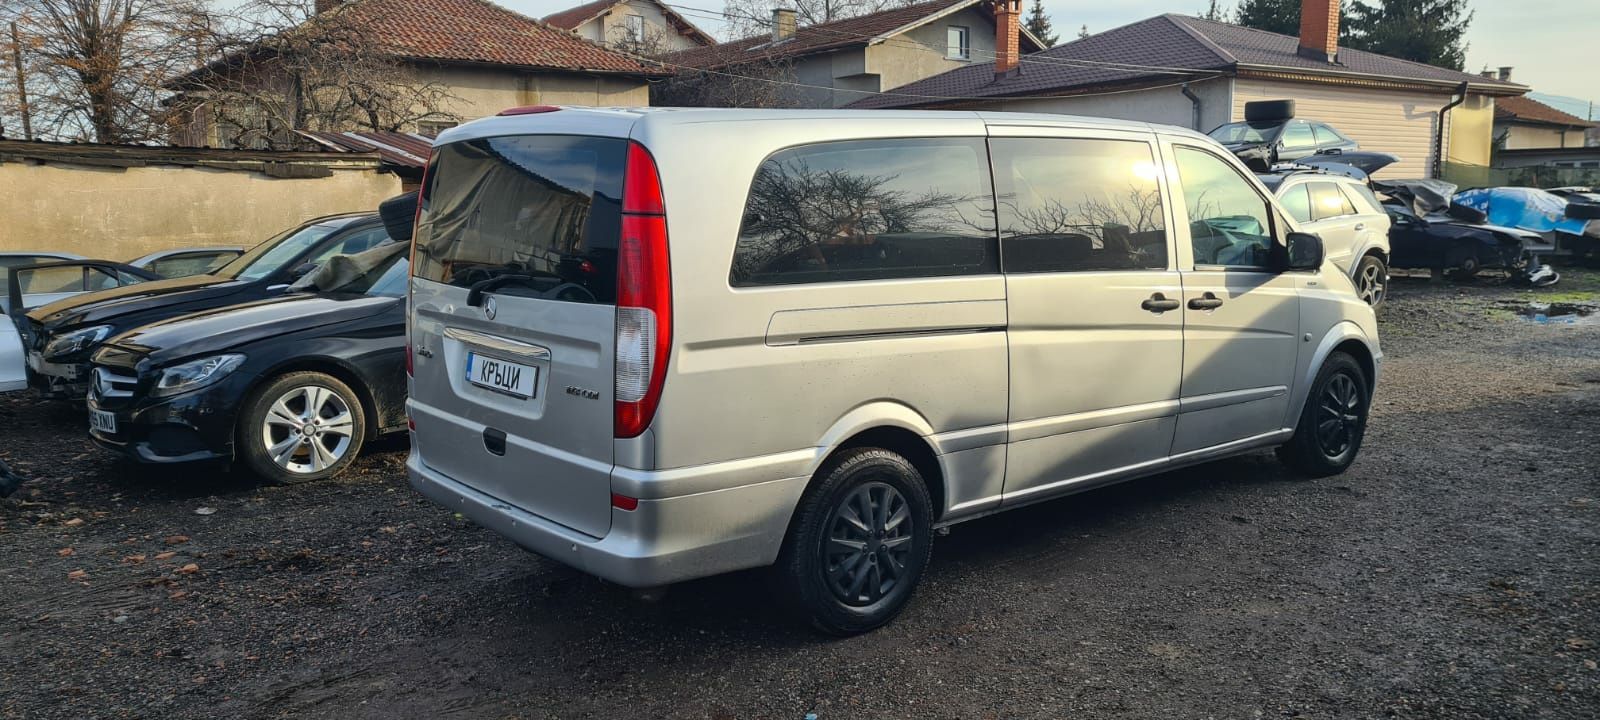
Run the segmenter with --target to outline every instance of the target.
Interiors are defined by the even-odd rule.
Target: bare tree
[[[730,55],[738,57],[738,62],[726,65],[718,62],[703,63],[705,68],[677,67],[675,76],[653,83],[650,88],[651,104],[657,106],[765,108],[801,107],[804,88],[800,87],[791,62],[783,57],[749,59],[740,52],[731,50]],[[707,48],[711,52],[720,52],[715,48]]]
[[[927,0],[725,0],[724,15],[730,37],[741,38],[757,35],[770,30],[772,10],[779,7],[787,7],[795,10],[798,24],[802,26],[819,24],[914,4]]]
[[[294,130],[348,131],[353,130],[394,131],[415,129],[423,121],[451,122],[461,119],[446,108],[456,99],[444,83],[427,78],[395,56],[370,30],[358,6],[337,6],[319,13],[313,0],[250,0],[235,14],[207,31],[212,52],[208,61],[171,83],[178,96],[173,104],[175,124],[190,126],[189,143],[199,141],[193,128],[210,127],[218,145],[264,148],[289,148],[302,145]]]
[[[23,73],[5,73],[7,80],[0,82],[0,111],[13,116],[20,108],[20,89],[13,78],[25,76],[35,134],[46,138],[111,143],[148,141],[162,136],[162,81],[193,56],[193,37],[187,31],[206,11],[202,0],[0,0],[0,23],[16,22]]]

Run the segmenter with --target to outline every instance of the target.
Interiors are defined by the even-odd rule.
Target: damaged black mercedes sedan
[[[406,429],[405,304],[408,270],[405,244],[397,243],[354,256],[333,258],[284,296],[172,318],[113,337],[94,353],[88,403],[90,434],[96,443],[145,463],[238,462],[265,479],[281,484],[335,476],[352,462],[366,441]]]

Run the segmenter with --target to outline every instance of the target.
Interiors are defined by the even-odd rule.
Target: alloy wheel
[[[1319,413],[1316,429],[1316,436],[1319,448],[1328,458],[1337,458],[1350,448],[1362,419],[1360,411],[1362,399],[1358,383],[1349,375],[1342,372],[1330,377],[1319,400]]]
[[[857,607],[872,605],[892,592],[905,574],[913,539],[913,525],[907,501],[897,489],[886,483],[874,481],[862,484],[849,493],[830,514],[826,527],[827,533],[821,553],[827,586],[841,602]]]
[[[1357,279],[1358,296],[1369,305],[1376,306],[1382,301],[1385,291],[1385,281],[1379,265],[1374,263],[1365,265]]]
[[[347,403],[336,391],[317,385],[308,385],[290,389],[273,402],[267,412],[261,431],[268,456],[279,466],[293,473],[304,474],[317,473],[338,463],[351,447],[354,429],[354,419]]]

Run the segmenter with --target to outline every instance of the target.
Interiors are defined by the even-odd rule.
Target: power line
[[[660,64],[680,70],[786,86],[856,94],[863,96],[889,96],[936,101],[974,101],[1067,99],[1119,95],[1129,93],[1178,87],[1190,83],[1188,80],[1159,85],[1106,91],[1078,93],[1062,95],[990,96],[962,96],[936,95],[891,91],[877,91],[841,88],[760,77],[674,64],[669,62],[657,60]],[[1222,75],[1213,75],[1194,79],[1199,80],[1213,79]]]
[[[1024,64],[1132,72],[1139,71],[1156,74],[1189,75],[1205,74],[1210,71],[1192,68],[1183,68],[1069,58],[1031,56],[1023,55],[1018,58],[1019,63]],[[763,25],[771,25],[771,20],[738,13],[719,12],[691,6],[663,3],[670,7],[707,19],[723,19],[734,17],[751,21]],[[802,30],[825,33],[840,37],[858,40],[878,40],[880,36],[849,32],[811,24]],[[935,44],[921,42],[905,38],[883,38],[882,43],[905,47],[924,48],[942,53],[945,49]],[[969,52],[995,58],[999,55],[994,52],[968,48]]]

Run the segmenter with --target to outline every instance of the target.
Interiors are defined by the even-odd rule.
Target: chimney
[[[1509,82],[1512,76],[1513,66],[1502,66],[1498,68],[1498,78],[1500,81]]]
[[[1337,61],[1340,20],[1341,0],[1302,0],[1298,55],[1321,62],[1333,63]]]
[[[321,14],[343,4],[343,0],[314,0],[314,10],[315,14]]]
[[[1021,0],[992,0],[991,5],[994,13],[996,33],[995,42],[995,78],[999,79],[1016,76],[1020,65],[1020,26]]]
[[[795,35],[797,24],[797,10],[789,8],[777,7],[772,10],[772,42],[779,42],[791,38]]]
[[[1497,76],[1496,71],[1486,68],[1480,72],[1480,76],[1490,79],[1495,79]]]

